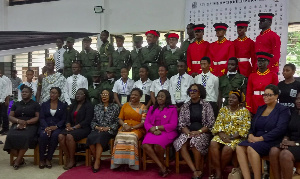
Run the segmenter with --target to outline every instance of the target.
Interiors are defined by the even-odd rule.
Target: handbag
[[[240,168],[233,168],[231,172],[230,174],[229,172],[228,179],[242,179],[243,177],[242,173]]]

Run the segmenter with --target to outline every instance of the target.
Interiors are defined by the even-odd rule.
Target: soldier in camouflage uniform
[[[78,51],[76,51],[73,47],[75,41],[74,38],[70,37],[68,37],[66,41],[67,41],[66,45],[67,47],[66,51],[63,55],[64,59],[64,77],[67,78],[73,74],[72,71],[72,62],[78,60],[79,55]]]
[[[101,88],[100,92],[101,91],[104,89],[108,89],[108,90],[112,91],[114,84],[116,80],[114,79],[116,79],[115,76],[115,72],[116,70],[112,67],[108,67],[106,71],[106,80],[102,83],[101,84]]]
[[[135,36],[133,40],[134,40],[134,48],[131,52],[132,68],[132,78],[134,81],[138,81],[140,77],[139,76],[139,70],[141,66],[142,61],[141,48],[142,50],[143,37],[141,36]]]
[[[157,42],[159,37],[159,33],[155,30],[149,30],[151,31],[147,31],[145,34],[147,37],[147,41],[148,45],[145,47],[143,47],[141,51],[142,55],[142,66],[147,66],[149,69],[149,76],[150,80],[154,80],[159,78],[158,72],[158,68],[161,62],[160,55],[162,47],[161,49],[161,47],[157,45]]]
[[[93,82],[90,86],[89,84],[88,91],[90,98],[90,100],[94,107],[97,104],[99,104],[100,100],[101,85],[100,76],[100,72],[94,71],[92,75],[92,78]]]
[[[91,38],[87,37],[86,36],[83,40],[83,44],[84,50],[80,52],[78,61],[79,60],[80,62],[82,67],[82,71],[81,74],[87,78],[90,86],[92,83],[92,75],[95,71],[99,71],[100,65],[100,56],[98,52],[99,51],[94,50],[90,47],[92,40]]]
[[[103,30],[100,35],[100,38],[103,43],[101,46],[99,51],[100,55],[100,60],[101,76],[104,76],[106,71],[107,67],[111,67],[112,65],[112,53],[114,52],[114,48],[112,44],[110,44],[109,40],[108,42],[109,32],[105,30]]]
[[[186,62],[186,55],[189,44],[193,43],[195,36],[194,31],[193,27],[194,29],[194,25],[195,24],[191,23],[189,24],[188,24],[186,28],[188,36],[189,36],[182,44],[181,42],[181,46],[180,48],[183,53],[184,53],[184,58]]]
[[[163,57],[163,62],[168,68],[168,72],[167,76],[170,80],[170,78],[178,73],[177,66],[178,61],[182,60],[184,57],[184,55],[182,51],[176,46],[178,42],[179,36],[179,35],[175,33],[170,33],[168,37],[169,39],[170,49],[164,52]]]
[[[115,35],[116,40],[117,48],[112,54],[112,58],[113,62],[112,67],[114,67],[116,71],[115,70],[116,76],[115,74],[117,80],[118,79],[121,77],[121,68],[126,67],[129,71],[130,65],[131,67],[130,51],[126,50],[123,46],[125,38],[124,36],[120,35],[116,36]]]

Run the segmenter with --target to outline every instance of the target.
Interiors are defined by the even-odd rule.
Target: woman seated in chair
[[[170,93],[166,90],[161,90],[156,97],[156,102],[154,106],[151,106],[147,114],[144,125],[146,130],[146,134],[143,143],[143,148],[144,152],[146,152],[149,157],[153,159],[160,169],[159,174],[163,177],[168,175],[169,171],[165,165],[164,160],[165,149],[167,145],[171,144],[178,135],[176,130],[178,122],[178,116],[176,107],[172,105]]]
[[[93,119],[94,111],[93,107],[89,100],[88,91],[84,88],[79,88],[76,93],[75,98],[75,102],[71,105],[67,115],[66,128],[60,133],[58,138],[60,147],[62,147],[63,152],[66,157],[66,163],[63,168],[66,170],[70,169],[76,166],[75,158],[76,142],[87,137],[90,133],[91,129],[91,120]]]
[[[252,121],[251,127],[248,135],[248,139],[242,142],[237,146],[236,151],[238,160],[244,179],[250,179],[249,161],[251,165],[254,175],[254,179],[261,179],[261,157],[269,154],[271,147],[275,146],[281,142],[283,137],[286,132],[288,124],[290,117],[290,112],[289,108],[278,103],[277,102],[278,97],[279,93],[279,88],[276,86],[271,84],[266,87],[263,96],[264,101],[265,105],[259,107]]]
[[[94,173],[98,172],[100,169],[100,161],[102,152],[108,149],[108,146],[109,140],[113,138],[117,133],[118,128],[119,126],[118,122],[119,108],[117,104],[113,103],[113,92],[105,89],[102,91],[100,95],[101,99],[101,103],[96,105],[94,108],[94,117],[91,123],[92,132],[91,132],[87,138],[87,145],[90,149],[93,157],[94,159],[94,164],[92,168]]]
[[[292,178],[293,176],[293,169],[294,165],[296,162],[300,162],[300,144],[299,146],[300,140],[300,93],[298,90],[298,93],[296,97],[295,105],[296,111],[292,112],[291,119],[289,123],[286,136],[283,139],[280,144],[275,147],[272,147],[270,153],[269,152],[270,163],[273,173],[274,179],[279,179],[283,177],[285,179]],[[300,173],[298,173],[300,168],[296,171],[295,175],[300,175]]]
[[[36,147],[37,141],[38,119],[39,119],[40,105],[36,102],[31,99],[32,95],[32,89],[29,87],[24,85],[21,87],[22,93],[22,101],[14,103],[12,107],[9,115],[9,119],[12,125],[7,135],[5,143],[3,150],[7,151],[7,152],[12,154],[12,155],[18,157],[14,160],[13,167],[16,171],[19,167],[19,166],[25,164],[24,158],[23,158],[28,148],[33,149]]]
[[[142,90],[138,88],[134,88],[131,92],[130,98],[130,102],[125,103],[122,107],[119,116],[119,123],[121,127],[115,139],[112,155],[111,164],[111,169],[117,168],[123,164],[127,164],[130,168],[135,170],[139,170],[139,160],[138,141],[145,135],[144,122],[147,111],[144,104],[140,103],[140,99],[143,94]],[[123,165],[126,169],[127,165]]]
[[[203,100],[206,96],[206,92],[204,87],[199,84],[192,84],[188,89],[187,93],[191,98],[191,100],[183,105],[180,112],[179,117],[179,121],[178,128],[181,133],[179,137],[174,141],[174,147],[176,151],[180,151],[182,157],[187,163],[190,168],[193,172],[193,178],[197,179],[203,177],[203,171],[201,171],[202,161],[203,157],[208,153],[208,149],[212,135],[209,130],[213,127],[215,121],[213,109],[211,105]],[[194,156],[195,165],[190,156],[189,151],[190,147],[192,151]]]
[[[45,167],[50,168],[52,167],[51,161],[58,144],[58,136],[61,132],[64,129],[67,115],[67,104],[60,101],[59,98],[61,95],[61,89],[58,87],[52,87],[50,90],[50,99],[42,104],[40,114],[40,130],[39,145],[40,161],[39,168],[42,169]]]
[[[213,135],[215,135],[212,140],[210,144],[210,148],[209,148],[212,161],[213,168],[215,169],[215,173],[214,178],[221,179],[222,177],[222,173],[227,165],[232,159],[232,155],[237,145],[246,138],[251,125],[251,116],[249,110],[242,106],[244,99],[244,94],[238,90],[234,90],[229,93],[228,106],[222,107],[220,110],[212,131]]]

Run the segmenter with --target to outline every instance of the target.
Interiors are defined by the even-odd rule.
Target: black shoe
[[[7,135],[7,134],[9,130],[7,129],[2,129],[0,132],[1,135]]]
[[[0,140],[0,144],[3,144],[2,140],[1,142]]]
[[[97,169],[93,168],[92,171],[93,169],[93,173],[96,173],[100,171],[100,167]]]

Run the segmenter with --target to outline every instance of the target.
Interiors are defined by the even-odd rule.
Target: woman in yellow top
[[[244,96],[242,92],[238,90],[234,90],[229,93],[228,103],[229,105],[221,108],[213,128],[211,132],[215,135],[211,141],[210,148],[209,150],[211,155],[213,168],[215,169],[215,178],[222,178],[222,172],[225,168],[227,164],[231,161],[233,152],[238,144],[246,138],[251,125],[251,117],[250,112],[240,104],[244,102]]]
[[[130,98],[130,102],[125,103],[122,107],[119,116],[119,123],[122,127],[120,128],[115,140],[114,146],[112,154],[111,165],[111,169],[117,168],[123,164],[128,164],[130,169],[139,170],[139,161],[138,144],[138,140],[142,138],[145,135],[144,122],[147,113],[146,106],[142,103],[140,103],[140,99],[143,95],[143,91],[138,88],[134,88],[131,92]]]

